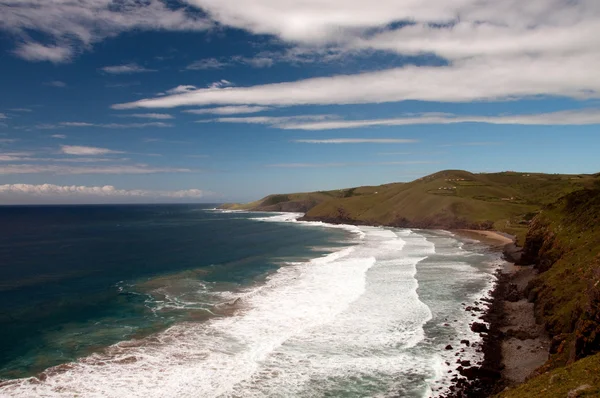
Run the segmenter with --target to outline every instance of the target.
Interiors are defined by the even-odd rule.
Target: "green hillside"
[[[555,175],[511,172],[478,174],[457,170],[445,170],[408,183],[395,183],[372,187],[363,187],[332,191],[293,194],[271,195],[259,201],[243,205],[225,205],[225,208],[270,211],[293,211],[306,212],[305,219],[342,223],[350,223],[407,227],[456,229],[461,228],[495,229],[521,236],[525,234],[528,223],[542,206],[553,202],[563,195],[592,185],[594,177],[589,175]]]
[[[550,206],[544,208],[534,220],[526,238],[523,261],[536,264],[540,273],[528,286],[528,297],[535,302],[536,317],[545,324],[547,330],[553,338],[550,359],[541,370],[542,374],[516,389],[500,395],[509,398],[537,396],[554,397],[565,397],[572,390],[582,386],[588,386],[572,396],[600,396],[600,304],[600,187],[593,189],[587,189],[569,194]]]
[[[370,195],[378,189],[378,187],[373,187],[366,186],[362,187],[327,191],[322,191],[306,193],[278,194],[273,194],[257,201],[243,204],[228,203],[220,206],[221,209],[239,210],[266,211],[301,212],[306,212],[323,202],[341,199],[354,196]]]

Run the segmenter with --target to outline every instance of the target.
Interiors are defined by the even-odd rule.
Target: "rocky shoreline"
[[[441,395],[442,398],[485,398],[501,392],[524,381],[535,374],[535,370],[546,362],[551,342],[546,333],[543,326],[536,323],[533,305],[525,295],[527,285],[538,272],[531,266],[518,266],[513,263],[520,261],[521,249],[513,243],[507,243],[488,235],[479,240],[489,244],[493,250],[502,250],[504,259],[510,262],[496,273],[497,281],[494,289],[490,293],[491,299],[482,299],[486,308],[484,315],[479,318],[486,323],[474,322],[471,327],[473,331],[480,334],[483,340],[481,346],[477,348],[484,356],[484,360],[475,366],[465,367],[458,360],[457,375],[452,380],[455,384],[449,387],[447,392]],[[464,236],[472,238],[474,234],[479,235],[479,231],[458,231]],[[474,311],[473,308],[466,306],[466,310]]]

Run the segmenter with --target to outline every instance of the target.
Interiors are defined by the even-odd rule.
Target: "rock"
[[[507,290],[506,294],[505,299],[510,302],[516,302],[520,300],[521,299],[521,295],[516,284],[512,283],[511,283],[507,286]]]
[[[549,352],[550,354],[554,354],[558,353],[559,349],[559,348],[565,339],[566,339],[567,335],[563,334],[559,334],[559,335],[554,336],[552,340],[550,345]]]
[[[471,362],[467,360],[464,360],[460,362],[461,366],[466,367],[467,367],[471,366]]]
[[[574,389],[569,391],[567,395],[567,398],[576,398],[584,395],[583,393],[584,391],[589,389],[592,388],[590,385],[586,384],[585,385],[581,385],[578,387]]]
[[[469,306],[468,305],[465,309],[465,311],[472,311],[473,307]]]
[[[466,346],[470,346],[470,341],[468,340],[461,340],[460,342],[461,344],[465,344]]]
[[[519,330],[509,329],[510,330],[506,331],[505,336],[509,338],[515,338],[519,340],[523,340],[534,339],[536,336],[531,335],[529,332],[523,330]]]
[[[452,345],[447,345],[445,348],[445,350],[452,350],[453,349]]]
[[[471,330],[476,333],[487,333],[489,330],[487,326],[483,323],[475,322],[471,325]]]

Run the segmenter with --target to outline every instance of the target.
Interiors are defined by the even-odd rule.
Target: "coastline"
[[[460,372],[465,379],[456,380],[456,384],[444,398],[474,397],[488,397],[520,384],[536,374],[535,371],[547,361],[551,342],[543,326],[536,322],[533,304],[526,295],[527,284],[537,275],[537,270],[532,266],[515,265],[520,261],[521,248],[516,245],[513,239],[497,231],[455,230],[455,234],[471,239],[475,239],[489,246],[490,250],[502,252],[506,264],[496,272],[497,281],[482,319],[490,325],[488,330],[482,329],[483,347],[484,360],[476,371]]]
[[[486,297],[480,299],[474,304],[482,307],[482,311],[470,328],[482,337],[482,343],[470,348],[483,353],[483,362],[466,365],[465,361],[457,360],[455,371],[457,375],[451,380],[455,383],[439,396],[443,398],[480,398],[489,397],[522,383],[529,377],[535,375],[535,370],[545,363],[549,354],[550,341],[543,326],[536,323],[532,302],[528,300],[525,294],[527,285],[537,274],[537,270],[532,266],[520,266],[522,248],[516,245],[514,237],[498,231],[470,229],[446,229],[458,236],[483,243],[491,252],[501,252],[506,264],[496,272],[496,284]],[[325,223],[387,227],[384,225],[372,225],[357,222],[336,220],[326,220]],[[479,308],[466,306],[465,310],[476,314]],[[303,221],[305,217],[300,217],[298,221]]]

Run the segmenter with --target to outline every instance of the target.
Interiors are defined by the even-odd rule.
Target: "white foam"
[[[43,396],[50,397],[81,395],[88,397],[181,397],[320,395],[327,390],[360,388],[375,395],[393,389],[402,373],[430,373],[434,364],[430,358],[416,356],[409,351],[423,339],[423,326],[431,317],[431,312],[417,297],[416,264],[434,251],[433,245],[417,234],[406,231],[397,232],[380,228],[344,226],[350,230],[358,229],[362,238],[358,244],[305,263],[295,263],[281,268],[260,287],[242,292],[243,310],[232,317],[215,318],[203,323],[180,324],[144,340],[114,345],[106,354],[96,354],[69,365],[64,372],[49,371],[46,380],[25,379],[0,387],[0,395],[19,397]]]

